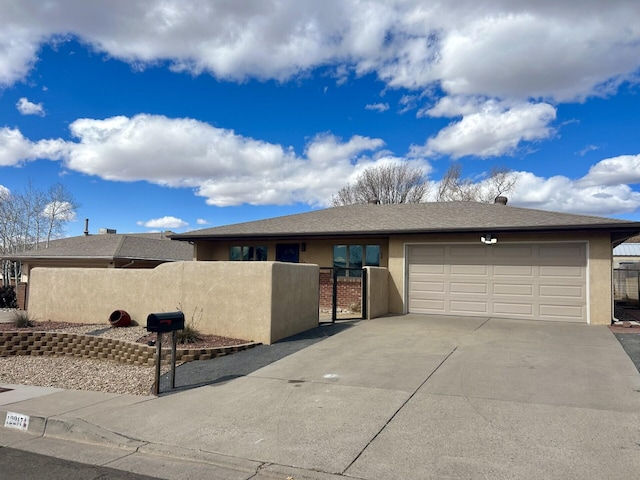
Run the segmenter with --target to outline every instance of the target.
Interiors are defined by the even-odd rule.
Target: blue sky
[[[519,180],[509,205],[640,220],[640,5],[636,0],[583,1],[579,10],[573,0],[538,1],[364,1],[338,0],[254,1],[132,0],[128,2],[4,0],[0,7],[0,188],[19,193],[30,181],[42,190],[60,181],[80,204],[76,219],[68,224],[67,235],[81,235],[87,217],[93,234],[100,228],[115,228],[119,233],[167,230],[180,232],[326,207],[332,195],[371,164],[408,162],[425,170],[435,192],[439,179],[454,161],[460,163],[464,176],[480,183],[492,167],[508,167]]]

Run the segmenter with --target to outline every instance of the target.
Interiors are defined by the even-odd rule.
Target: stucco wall
[[[301,245],[300,254],[300,263],[316,264],[322,267],[333,267],[333,245],[380,245],[381,255],[380,266],[386,267],[388,255],[388,241],[383,238],[328,238],[330,239],[290,240],[252,241],[244,240],[229,242],[216,242],[196,241],[195,245],[196,259],[202,261],[228,261],[231,245],[258,246],[267,246],[268,261],[275,261],[276,251],[276,244],[283,243],[297,243]],[[304,243],[304,251],[301,250]]]
[[[578,232],[574,233],[542,233],[520,234],[498,234],[499,242],[541,242],[564,241],[588,241],[589,316],[591,324],[606,325],[611,324],[612,312],[612,248],[609,233],[602,233]],[[405,244],[445,242],[449,243],[480,242],[479,234],[449,234],[447,235],[400,236],[391,237],[389,243],[389,311],[393,313],[405,313],[404,297],[405,262]]]
[[[613,316],[612,266],[612,246],[609,234],[598,234],[590,237],[588,253],[589,259],[589,272],[590,288],[589,292],[590,304],[590,323],[598,325],[609,325]]]
[[[268,344],[290,335],[312,328],[318,324],[318,267],[314,265],[284,264],[273,262],[174,262],[160,265],[152,270],[134,270],[69,268],[65,269],[37,268],[32,271],[29,286],[29,314],[39,320],[65,321],[79,323],[108,323],[109,316],[114,310],[125,309],[138,324],[145,325],[148,313],[183,310],[187,322],[193,322],[202,333],[233,337]]]
[[[368,273],[367,282],[367,319],[372,319],[389,313],[389,273],[386,268],[374,267],[365,267]]]

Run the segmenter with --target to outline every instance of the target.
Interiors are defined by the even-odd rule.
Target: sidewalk
[[[216,361],[207,361],[215,381],[200,387],[154,397],[107,394],[20,386],[0,394],[0,420],[8,411],[30,416],[28,433],[0,426],[0,444],[162,478],[283,479],[529,478],[634,478],[640,468],[638,449],[640,417],[640,376],[609,328],[585,325],[476,318],[443,318],[408,315],[362,322],[248,374],[237,377],[215,375]]]

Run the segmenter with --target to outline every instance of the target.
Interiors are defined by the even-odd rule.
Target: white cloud
[[[168,59],[174,70],[199,74],[205,71],[219,78],[243,81],[249,77],[286,80],[320,66],[328,66],[342,79],[354,72],[358,75],[374,73],[391,87],[421,89],[437,84],[449,94],[521,99],[548,98],[563,102],[609,91],[636,72],[640,63],[640,11],[635,0],[610,0],[604,9],[600,0],[584,0],[577,9],[574,0],[547,2],[458,0],[454,2],[329,0],[319,1],[272,2],[252,0],[241,2],[203,2],[196,0],[148,0],[144,2],[84,2],[81,7],[70,1],[51,2],[43,9],[40,0],[5,0],[0,6],[3,27],[0,37],[0,83],[8,85],[24,77],[36,59],[40,43],[60,35],[76,35],[97,50],[142,68]]]
[[[388,103],[377,103],[373,104],[367,104],[364,109],[371,110],[375,110],[379,112],[383,112],[389,110],[389,107],[390,108]]]
[[[32,161],[38,159],[43,159],[58,160],[62,158],[65,146],[65,142],[61,140],[42,140],[37,142],[33,142],[25,138],[19,130],[4,127],[0,129],[0,166],[16,166],[27,161]]]
[[[16,165],[27,160],[43,159],[62,160],[65,167],[71,170],[113,181],[146,181],[168,187],[191,188],[210,205],[227,206],[244,204],[261,205],[282,205],[300,202],[316,205],[325,205],[333,194],[352,177],[367,166],[383,162],[402,161],[384,150],[384,142],[380,139],[356,136],[344,141],[330,134],[318,135],[309,141],[302,156],[296,154],[291,148],[254,139],[192,119],[173,119],[156,115],[138,115],[132,118],[121,116],[100,120],[79,118],[69,126],[76,141],[55,140],[31,142],[17,130],[4,129],[6,141],[0,129],[0,165]],[[419,157],[410,161],[428,170],[428,163]]]
[[[583,156],[592,151],[595,151],[599,149],[599,147],[594,145],[588,145],[578,152],[578,155]]]
[[[76,219],[76,213],[74,208],[72,204],[68,202],[64,201],[58,201],[47,204],[42,212],[42,216],[46,218],[54,218],[59,220],[68,222],[72,221]]]
[[[189,224],[181,219],[171,216],[166,216],[160,218],[137,222],[138,225],[150,228],[170,229],[171,228],[182,228],[188,226]]]
[[[640,154],[638,155],[626,155],[602,160],[590,168],[588,174],[579,181],[580,186],[591,187],[600,185],[613,186],[628,184],[640,184]]]
[[[38,103],[38,104],[30,102],[27,98],[23,97],[16,103],[16,107],[22,115],[32,115],[45,116],[45,112],[42,103]]]
[[[203,2],[199,0],[147,0],[143,2],[84,2],[81,7],[69,0],[48,3],[43,9],[41,0],[6,0],[0,3],[3,28],[0,32],[0,87],[24,79],[36,61],[41,44],[73,36],[97,51],[126,62],[139,69],[166,63],[174,71],[185,71],[195,75],[209,74],[223,80],[242,81],[252,78],[284,81],[309,74],[313,69],[324,68],[333,73],[339,86],[352,76],[375,75],[389,87],[408,90],[399,104],[399,114],[421,107],[418,102],[426,96],[436,100],[442,93],[454,103],[462,99],[467,108],[490,100],[528,106],[491,114],[474,110],[454,114],[463,118],[430,140],[427,146],[435,152],[486,157],[511,151],[523,142],[547,138],[553,132],[548,125],[555,116],[550,105],[613,93],[623,81],[635,81],[640,65],[640,11],[635,0],[610,0],[604,9],[601,0],[582,0],[578,9],[574,0],[539,2],[505,0],[433,2],[421,0],[341,0],[280,2],[253,0],[238,2]],[[450,117],[451,106],[441,102],[433,108],[421,108],[417,114]],[[485,134],[499,143],[494,149],[479,137]],[[383,112],[387,104],[373,103],[365,107]],[[460,137],[462,147],[451,144]]]
[[[198,218],[196,221],[197,224],[200,225],[208,225],[211,223],[204,219]]]
[[[61,160],[68,169],[109,180],[126,181],[145,181],[174,188],[191,188],[210,205],[227,206],[244,204],[263,205],[281,205],[299,202],[315,206],[326,205],[331,196],[343,185],[352,180],[367,166],[403,162],[422,168],[429,174],[431,169],[418,147],[406,157],[397,157],[385,150],[382,139],[355,136],[345,141],[330,134],[318,135],[309,141],[302,155],[296,154],[292,149],[250,138],[191,119],[170,119],[162,116],[140,115],[133,117],[115,117],[102,120],[83,119],[72,123],[71,129],[78,141],[46,140],[31,143],[18,130],[0,129],[0,161],[7,165],[16,165],[25,160],[46,159]],[[536,208],[587,214],[610,215],[636,211],[640,206],[640,192],[634,192],[629,185],[640,182],[640,155],[627,155],[603,160],[592,166],[585,176],[576,180],[561,176],[543,178],[528,172],[515,172],[519,179],[517,189],[511,195],[511,204]],[[183,220],[171,216],[139,223],[145,227],[167,229],[187,226]]]
[[[640,207],[640,192],[633,191],[627,183],[614,183],[597,185],[582,181],[590,176],[575,181],[563,176],[557,176],[546,178],[540,177],[528,172],[516,172],[518,182],[516,190],[510,195],[513,205],[555,211],[583,214],[606,216],[632,212],[637,211]]]
[[[449,125],[427,141],[423,150],[425,155],[447,154],[455,159],[465,156],[474,155],[482,158],[512,154],[522,142],[546,139],[554,133],[554,129],[549,125],[556,117],[556,108],[546,103],[519,103],[513,104],[489,100],[482,103],[476,99],[469,101],[445,97],[434,107],[424,113],[433,116],[445,116],[450,117],[463,115],[462,119]]]

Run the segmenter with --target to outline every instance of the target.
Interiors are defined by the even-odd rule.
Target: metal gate
[[[614,298],[617,303],[639,307],[640,307],[640,270],[630,269],[614,269],[613,274],[614,294]]]
[[[337,320],[349,320],[366,318],[366,310],[367,270],[359,268],[346,268],[320,267],[319,296],[319,323],[333,323]]]

